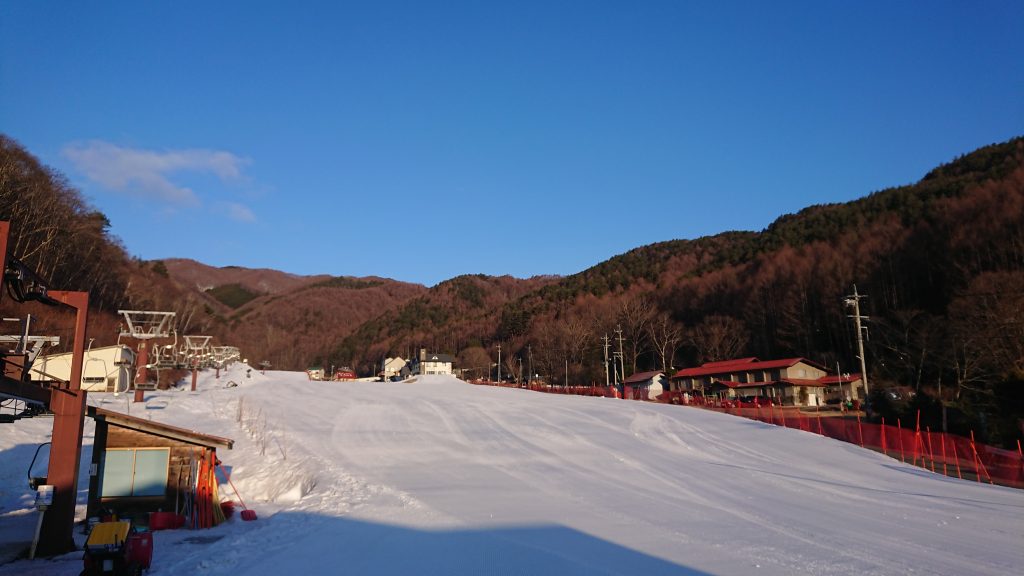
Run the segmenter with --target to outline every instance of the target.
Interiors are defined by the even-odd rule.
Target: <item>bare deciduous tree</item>
[[[666,314],[661,314],[654,317],[647,327],[648,336],[660,360],[661,369],[667,373],[674,364],[675,354],[683,338],[682,326]]]
[[[747,330],[741,321],[729,316],[712,315],[705,318],[703,322],[694,328],[690,335],[690,341],[697,350],[701,362],[716,361],[734,358],[743,351],[748,341]]]
[[[634,296],[623,300],[619,308],[618,319],[621,325],[627,348],[625,351],[626,359],[632,366],[632,372],[636,372],[638,356],[649,350],[647,328],[655,313],[654,307],[646,297],[640,296]]]

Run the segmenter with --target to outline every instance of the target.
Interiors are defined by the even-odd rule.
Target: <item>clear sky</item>
[[[460,274],[571,274],[643,244],[739,229],[761,230],[778,216],[813,204],[844,201],[919,179],[929,169],[978,147],[1024,134],[1024,1],[845,2],[599,1],[138,2],[34,2],[11,0],[0,3],[0,130],[67,177],[107,217],[131,254],[144,258],[189,257],[217,266],[269,267],[300,274],[378,275],[430,285]]]

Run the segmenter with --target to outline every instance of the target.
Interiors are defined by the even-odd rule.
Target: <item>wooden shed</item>
[[[90,474],[87,514],[90,518],[112,513],[124,518],[132,518],[137,524],[148,525],[150,512],[167,512],[179,515],[186,526],[197,528],[212,526],[220,519],[216,474],[217,448],[232,449],[233,440],[206,434],[95,407],[89,407],[87,414],[95,420],[95,437]]]

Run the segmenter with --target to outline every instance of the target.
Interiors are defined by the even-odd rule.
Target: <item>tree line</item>
[[[853,326],[843,302],[854,284],[866,295],[868,371],[877,388],[903,387],[917,392],[916,404],[894,408],[911,412],[933,400],[958,415],[950,426],[971,426],[990,441],[1010,444],[1020,436],[1024,411],[1019,385],[1024,364],[1024,141],[1020,138],[977,150],[932,171],[916,184],[881,191],[848,203],[812,206],[796,214],[783,216],[761,232],[729,232],[695,240],[675,240],[638,248],[571,277],[544,280],[518,296],[505,291],[493,307],[481,306],[482,294],[462,297],[456,286],[439,285],[415,301],[364,325],[340,344],[337,350],[369,365],[386,356],[420,348],[459,355],[463,367],[497,363],[496,346],[502,346],[503,373],[518,375],[521,358],[550,381],[581,384],[604,383],[603,337],[621,328],[626,371],[667,370],[746,355],[763,358],[805,357],[842,372],[859,372]],[[490,279],[462,278],[488,293]]]

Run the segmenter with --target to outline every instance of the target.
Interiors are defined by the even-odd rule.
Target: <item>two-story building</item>
[[[382,370],[380,375],[383,380],[387,380],[396,377],[401,376],[403,370],[407,364],[406,360],[400,357],[389,358],[391,357],[385,359],[382,366]]]
[[[454,358],[448,354],[427,353],[425,349],[421,349],[418,357],[413,360],[410,369],[411,374],[426,375],[453,375],[453,369]]]
[[[753,357],[706,363],[698,367],[682,369],[673,376],[671,386],[672,391],[731,399],[755,397],[770,399],[778,404],[813,406],[824,404],[829,399],[858,399],[863,397],[863,386],[859,374],[837,376],[829,375],[826,369],[818,363],[802,358],[797,358],[763,361]]]

